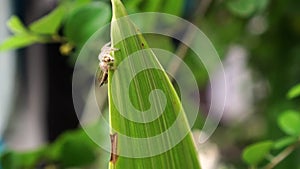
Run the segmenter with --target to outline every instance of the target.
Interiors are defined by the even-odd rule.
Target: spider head
[[[102,62],[107,63],[112,63],[114,60],[114,58],[108,55],[105,55],[104,57],[103,55]]]

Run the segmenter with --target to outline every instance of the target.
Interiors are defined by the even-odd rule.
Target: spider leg
[[[101,49],[102,52],[108,52],[109,53],[113,51],[118,51],[119,49],[111,47],[111,42],[109,42],[105,44]]]
[[[111,51],[117,51],[121,49],[111,47],[111,49],[110,47]]]
[[[103,72],[102,78],[101,78],[99,83],[99,87],[103,86],[102,85],[107,83],[108,73],[108,71],[104,71],[106,72]]]
[[[110,47],[111,46],[111,42],[109,42],[105,44],[104,47]]]

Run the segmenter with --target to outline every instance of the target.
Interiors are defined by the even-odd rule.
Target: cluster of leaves
[[[111,8],[109,4],[101,1],[83,0],[64,0],[59,3],[57,7],[43,17],[26,26],[19,17],[13,16],[8,20],[7,25],[13,35],[4,41],[0,43],[0,51],[11,50],[29,46],[36,43],[61,43],[60,52],[65,55],[71,55],[75,47],[76,51],[74,55],[76,57],[77,51],[79,52],[81,48],[90,36],[102,26],[108,23],[111,18]],[[25,168],[35,168],[46,167],[59,168],[78,167],[88,165],[95,161],[99,155],[97,152],[98,148],[83,131],[80,129],[73,132],[67,132],[64,134],[53,143],[33,151],[25,152],[7,151],[1,154],[0,162],[2,167],[6,169]]]
[[[111,15],[111,11],[110,6],[106,3],[100,1],[94,2],[90,0],[64,0],[66,1],[61,1],[57,7],[45,16],[27,26],[25,26],[17,16],[13,16],[8,20],[7,25],[10,30],[13,34],[12,36],[0,44],[0,51],[15,49],[23,47],[28,46],[35,43],[50,43],[57,42],[62,44],[60,49],[62,54],[69,55],[74,47],[75,47],[79,50],[89,37],[102,26],[109,22]]]
[[[62,45],[60,49],[61,53],[65,55],[70,55],[74,47],[79,51],[89,37],[99,29],[110,21],[111,17],[111,6],[106,2],[87,0],[62,0],[56,8],[46,15],[38,20],[26,26],[22,22],[17,16],[13,16],[8,20],[7,25],[10,30],[14,35],[0,43],[0,51],[15,49],[25,47],[37,43],[61,43]],[[126,1],[124,2],[131,12],[154,11],[162,11],[176,15],[181,15],[183,6],[183,0],[176,0],[176,2],[165,2],[157,0],[155,1],[142,1],[137,0],[133,1]]]
[[[254,73],[254,80],[261,79],[268,84],[266,88],[261,90],[265,92],[265,97],[261,100],[255,100],[255,112],[245,123],[236,125],[236,123],[230,126],[219,126],[218,130],[228,134],[229,140],[222,138],[223,134],[215,134],[216,140],[222,140],[216,143],[226,152],[229,145],[242,150],[244,144],[249,144],[249,140],[255,140],[268,138],[272,140],[275,140],[283,135],[281,130],[278,129],[277,118],[283,116],[282,112],[291,108],[297,110],[299,109],[299,98],[287,102],[285,98],[286,92],[289,88],[299,82],[299,55],[300,51],[299,42],[299,17],[299,1],[293,0],[284,1],[276,0],[272,1],[266,0],[259,1],[255,0],[228,0],[219,3],[215,2],[212,6],[200,25],[202,29],[212,41],[221,57],[226,56],[227,50],[231,45],[237,45],[244,48],[247,53],[247,66],[251,67]],[[295,168],[299,166],[299,162],[297,158],[290,156],[280,163],[276,168]],[[232,152],[231,157],[224,156],[224,161],[233,164],[239,168],[247,167],[238,160],[240,154],[236,154]],[[288,93],[290,98],[295,97],[300,87],[296,87]],[[276,154],[280,149],[275,149],[274,146],[278,141],[273,141],[270,147],[271,152]],[[256,28],[262,29],[256,33]],[[295,153],[300,153],[298,148]],[[255,95],[260,92],[254,92]],[[259,161],[263,164],[265,161]],[[252,131],[249,133],[244,131]],[[251,154],[255,157],[255,153]]]
[[[83,130],[76,130],[78,131],[67,132],[56,140],[54,143],[30,152],[25,152],[7,151],[2,154],[0,160],[1,164],[4,169],[17,169],[21,168],[25,169],[40,168],[47,168],[45,167],[54,168],[60,168],[79,167],[89,165],[96,160],[99,153],[97,151],[97,145],[93,142],[90,139]]]
[[[109,4],[102,2],[93,2],[89,0],[66,0],[61,2],[55,9],[45,16],[27,26],[26,27],[17,16],[12,16],[7,23],[8,27],[14,35],[0,44],[0,51],[21,48],[37,43],[62,43],[60,50],[61,54],[69,55],[72,49],[76,47],[76,51],[80,51],[81,48],[91,35],[95,32],[102,26],[109,22],[111,15],[111,10]],[[5,168],[9,169],[18,168],[31,168],[44,167],[59,168],[78,167],[85,166],[94,162],[99,155],[96,150],[98,149],[83,132],[82,130],[72,132],[68,132],[62,135],[58,140],[51,144],[31,152],[23,152],[8,151],[1,155],[1,165]],[[169,2],[165,3],[161,1],[152,2],[148,1],[146,6],[144,1],[135,1],[134,11],[163,11],[178,15],[182,12],[183,0],[177,0],[177,3]],[[128,4],[132,6],[133,1],[127,1]],[[171,40],[167,42],[171,45]],[[137,6],[142,6],[142,9]],[[171,9],[169,11],[165,9]]]
[[[243,158],[245,162],[251,166],[256,167],[260,164],[263,164],[266,157],[270,162],[264,166],[265,169],[273,168],[275,166],[291,153],[295,149],[300,146],[300,112],[293,110],[286,110],[280,114],[278,118],[277,123],[279,127],[286,135],[282,138],[276,141],[269,140],[265,141],[258,142],[245,148],[243,154]],[[286,96],[290,99],[300,96],[300,84],[291,89]],[[270,155],[271,151],[281,151],[274,157]]]
[[[269,1],[270,0],[228,0],[226,4],[229,10],[234,14],[241,17],[248,17],[256,13],[258,13],[264,11]]]

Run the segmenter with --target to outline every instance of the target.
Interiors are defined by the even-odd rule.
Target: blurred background
[[[88,138],[80,128],[76,114],[73,107],[72,94],[72,76],[75,60],[81,48],[86,41],[96,30],[110,21],[111,17],[111,10],[110,1],[106,0],[93,1],[89,0],[1,0],[0,13],[0,92],[0,143],[1,163],[3,168],[45,168],[49,167],[58,168],[94,168],[99,165],[105,166],[102,161],[107,158],[107,153],[101,157],[102,152]],[[179,16],[191,22],[201,29],[213,43],[223,63],[226,75],[228,94],[224,114],[217,130],[207,143],[199,145],[201,160],[204,169],[224,168],[233,169],[248,168],[247,163],[243,161],[242,156],[243,149],[253,143],[265,140],[278,140],[286,135],[277,124],[278,118],[282,112],[292,109],[297,112],[300,110],[299,98],[288,99],[287,94],[290,89],[300,83],[300,1],[294,0],[176,0],[169,1],[153,0],[122,0],[129,13],[146,12],[153,11],[167,13]],[[200,60],[191,51],[187,50],[180,55],[193,71],[199,87],[201,98],[199,116],[193,128],[195,137],[199,134],[204,121],[210,101],[209,92],[210,86],[207,74]],[[180,43],[171,39],[160,38],[150,35],[145,37],[150,43],[150,47],[162,47],[176,53],[182,47]],[[300,168],[299,153],[299,147],[275,167],[276,169]],[[44,19],[45,24],[37,23],[40,18]],[[219,83],[217,75],[212,82]],[[263,160],[262,166],[268,162]],[[275,154],[281,151],[276,149]],[[28,33],[24,29],[32,31]],[[17,16],[10,19],[12,15]]]

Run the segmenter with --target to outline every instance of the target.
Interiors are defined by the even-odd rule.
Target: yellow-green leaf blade
[[[250,165],[256,165],[263,160],[272,148],[274,143],[271,141],[264,141],[253,144],[247,147],[246,148],[243,152],[243,157],[244,161]]]
[[[4,41],[0,44],[0,51],[10,50],[24,47],[28,46],[34,43],[40,42],[44,42],[45,40],[41,37],[29,34],[21,34],[19,35],[18,35],[10,37]]]
[[[63,18],[65,11],[63,6],[60,6],[54,10],[49,14],[38,20],[32,23],[29,27],[30,30],[36,33],[45,34],[53,34],[57,33],[58,30],[63,19]]]
[[[295,86],[290,89],[287,95],[288,98],[291,99],[295,98],[299,96],[300,96],[300,84],[299,84]]]
[[[27,32],[27,30],[24,25],[19,18],[20,17],[15,16],[11,16],[7,23],[7,25],[11,31],[15,34],[23,34]]]

